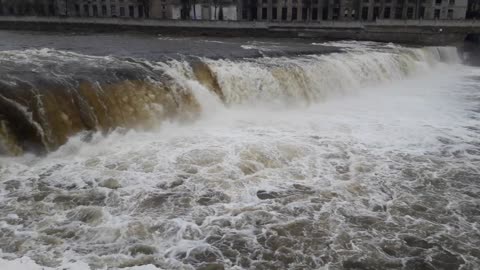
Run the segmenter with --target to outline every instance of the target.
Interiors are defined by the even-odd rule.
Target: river
[[[411,47],[394,44],[349,41],[317,43],[306,40],[263,40],[182,38],[104,35],[0,32],[3,42],[0,46],[0,231],[0,269],[245,269],[480,269],[480,68],[462,64],[463,54],[453,47]]]

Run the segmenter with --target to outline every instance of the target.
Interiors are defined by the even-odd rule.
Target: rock
[[[9,180],[4,182],[5,188],[6,190],[11,191],[19,189],[21,185],[21,182],[17,180]]]
[[[103,216],[103,212],[101,208],[99,207],[83,207],[78,210],[75,210],[67,214],[67,217],[73,220],[76,220],[81,221],[85,223],[92,224],[99,224]]]
[[[42,231],[42,232],[46,234],[47,235],[52,235],[65,239],[73,238],[74,237],[76,232],[72,229],[66,228],[48,228]]]
[[[182,179],[178,179],[170,183],[169,187],[172,188],[174,188],[183,184],[184,182],[184,180]]]
[[[112,178],[108,178],[110,179],[105,180],[98,185],[101,187],[103,187],[111,189],[116,189],[121,188],[121,185],[118,180]]]
[[[136,245],[132,247],[129,248],[129,252],[130,252],[132,256],[136,256],[138,254],[142,254],[149,255],[153,254],[157,252],[157,249],[154,247],[146,245],[143,245],[139,244],[141,245]]]
[[[61,194],[56,196],[53,200],[53,202],[59,204],[63,204],[70,207],[80,205],[96,205],[101,206],[105,205],[106,194],[92,190],[85,190],[84,192],[74,193]]]
[[[276,192],[270,192],[263,190],[259,190],[257,193],[257,197],[262,200],[273,199],[280,197],[280,194]]]
[[[218,203],[226,203],[230,202],[230,197],[227,195],[221,192],[217,191],[211,191],[202,195],[197,201],[198,204],[207,206],[208,205],[212,205]]]
[[[293,187],[298,190],[303,191],[311,191],[312,189],[313,188],[304,185],[298,184],[293,184]]]
[[[160,207],[169,200],[169,197],[174,196],[174,193],[160,193],[156,194],[150,194],[146,199],[142,201],[141,206],[143,208],[155,208]]]
[[[55,246],[60,245],[64,242],[60,239],[52,236],[44,235],[42,236],[40,236],[39,239],[42,243],[46,245],[50,245]]]
[[[387,209],[386,205],[379,205],[377,204],[373,206],[372,211],[377,212],[385,212]]]
[[[33,198],[36,202],[44,200],[50,193],[51,192],[39,192],[34,194],[33,193]]]

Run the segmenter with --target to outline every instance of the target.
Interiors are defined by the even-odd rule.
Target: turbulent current
[[[135,57],[101,56],[56,49],[24,49],[0,51],[0,235],[0,269],[333,269],[480,269],[480,69],[462,64],[461,56],[454,47],[411,48],[390,44],[347,42],[318,44],[338,49],[332,53],[228,59],[189,57],[158,61]]]

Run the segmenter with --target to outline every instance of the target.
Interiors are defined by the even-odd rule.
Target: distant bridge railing
[[[108,25],[131,26],[162,27],[199,28],[249,29],[289,28],[326,28],[353,29],[364,28],[370,26],[404,26],[447,27],[473,27],[480,28],[480,20],[390,20],[362,21],[334,21],[330,20],[314,21],[295,21],[287,22],[265,21],[229,21],[207,20],[170,20],[148,19],[115,18],[73,17],[47,17],[25,16],[0,16],[0,24],[8,22],[57,23],[74,24],[91,24]]]

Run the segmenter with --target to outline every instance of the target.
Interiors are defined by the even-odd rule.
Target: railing
[[[265,21],[229,21],[207,20],[170,20],[148,19],[115,18],[87,17],[46,17],[24,16],[0,16],[0,24],[3,22],[27,22],[79,24],[119,25],[130,26],[163,27],[205,28],[245,29],[293,28],[347,28],[356,29],[371,26],[401,26],[405,27],[412,26],[439,27],[480,27],[480,20],[389,20],[363,21],[305,21],[287,22]]]

